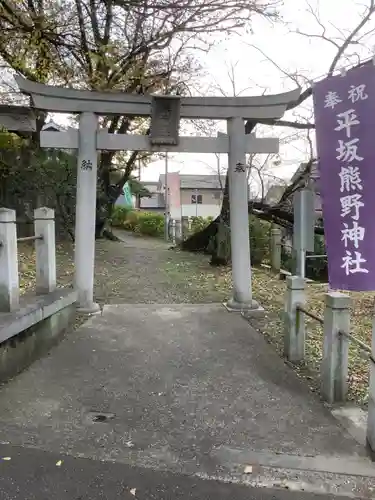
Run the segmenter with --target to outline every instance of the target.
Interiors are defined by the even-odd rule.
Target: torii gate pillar
[[[96,196],[97,192],[97,160],[98,156],[97,143],[98,116],[91,112],[84,112],[80,114],[79,127],[79,146],[77,172],[77,184],[75,230],[75,286],[78,292],[79,311],[83,313],[97,313],[101,308],[93,300],[95,253]]]
[[[251,268],[248,211],[248,183],[246,171],[246,163],[245,132],[244,121],[241,117],[232,118],[227,121],[227,129],[229,140],[229,149],[228,158],[230,217],[231,257],[232,263],[233,291],[233,297],[227,302],[227,307],[234,310],[253,309],[258,309],[258,305],[252,298]]]
[[[263,139],[245,135],[244,119],[276,119],[282,116],[290,102],[295,102],[300,94],[300,89],[278,95],[228,98],[219,97],[138,96],[133,94],[92,92],[48,86],[26,80],[18,76],[16,80],[21,91],[31,96],[34,107],[48,111],[80,114],[80,129],[66,132],[41,132],[41,146],[46,148],[79,149],[77,192],[75,264],[76,272],[76,284],[79,294],[80,310],[91,313],[98,311],[99,307],[93,300],[97,165],[97,155],[99,150],[114,151],[120,150],[213,153],[229,153],[229,182],[233,288],[233,298],[227,303],[228,309],[239,310],[259,308],[252,298],[248,214],[248,190],[245,153],[278,153],[278,140],[273,138]],[[152,116],[150,136],[111,134],[103,130],[98,131],[98,115]],[[180,118],[228,120],[228,137],[205,138],[179,137],[178,126]]]

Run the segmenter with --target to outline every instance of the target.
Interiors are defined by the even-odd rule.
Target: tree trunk
[[[181,244],[181,248],[187,251],[207,253],[211,255],[211,264],[216,266],[227,265],[230,260],[230,229],[229,216],[230,212],[229,208],[229,177],[227,173],[223,196],[223,200],[220,215],[201,231],[192,235]]]
[[[217,228],[215,237],[211,241],[211,265],[218,266],[227,265],[230,261],[231,254],[230,249],[230,215],[229,192],[229,176],[227,171],[223,199],[220,215],[216,220],[217,221],[216,228]]]
[[[229,176],[227,171],[222,205],[220,215],[208,226],[200,232],[193,235],[181,244],[181,248],[184,250],[207,253],[211,254],[211,265],[219,266],[228,264],[231,258],[230,251],[231,247],[230,242],[230,211],[229,188]],[[245,125],[245,134],[250,134],[256,126],[256,122],[248,120]]]

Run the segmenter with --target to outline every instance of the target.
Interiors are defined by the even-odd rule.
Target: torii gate
[[[44,111],[80,114],[79,130],[70,129],[66,132],[41,132],[40,142],[43,148],[78,149],[77,195],[75,239],[75,285],[78,290],[80,311],[90,313],[98,311],[99,307],[93,300],[97,171],[98,150],[118,150],[211,153],[228,153],[233,295],[227,304],[228,308],[235,310],[255,309],[259,307],[252,297],[248,211],[248,189],[246,173],[246,153],[278,153],[279,143],[277,138],[257,138],[253,135],[245,135],[244,120],[271,119],[280,118],[286,110],[288,103],[297,99],[300,93],[300,89],[277,95],[249,97],[191,97],[138,95],[114,92],[109,93],[68,89],[40,84],[17,77],[17,84],[22,92],[31,96],[33,106]],[[98,130],[98,115],[151,116],[151,132],[149,136],[109,134],[107,130]],[[179,137],[179,118],[227,120],[227,135],[219,137]]]

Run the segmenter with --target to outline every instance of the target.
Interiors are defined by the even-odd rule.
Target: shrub
[[[251,261],[252,265],[258,265],[265,260],[269,259],[270,253],[270,234],[271,224],[265,221],[263,221],[253,215],[249,215],[249,231],[251,254]]]
[[[129,211],[124,222],[122,226],[125,229],[130,231],[137,232],[137,228],[139,216],[139,212],[135,210],[130,210],[132,211]]]
[[[143,212],[138,210],[130,209],[126,207],[115,207],[111,220],[112,225],[127,230],[140,234],[151,236],[163,236],[164,232],[164,216],[160,214],[151,212]]]
[[[328,281],[328,266],[326,257],[321,257],[317,258],[307,258],[305,265],[305,273],[307,278],[317,281],[325,282]],[[282,268],[292,273],[296,273],[297,265],[295,251],[287,252],[282,247]],[[326,255],[326,250],[324,240],[324,236],[318,235],[316,234],[314,238],[314,255]]]
[[[152,236],[162,237],[164,233],[164,216],[159,214],[146,212],[138,212],[137,217],[137,222],[135,232],[145,235]]]
[[[132,210],[131,208],[122,206],[115,206],[112,213],[111,218],[111,222],[112,226],[117,227],[123,227],[123,225],[127,219],[128,215]]]
[[[306,259],[306,277],[317,281],[321,281],[325,282],[328,281],[328,266],[327,257],[322,257],[318,258],[310,258]],[[324,237],[321,235],[315,235],[314,242],[314,255],[326,255],[326,250],[324,241]]]
[[[213,218],[209,217],[206,218],[199,216],[195,217],[192,217],[191,226],[191,233],[196,233],[201,231],[204,229],[212,222]]]

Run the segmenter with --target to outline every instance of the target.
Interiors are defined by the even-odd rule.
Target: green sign
[[[125,206],[130,206],[128,207],[134,208],[133,205],[133,200],[130,187],[129,182],[126,182],[123,189],[124,201]]]

